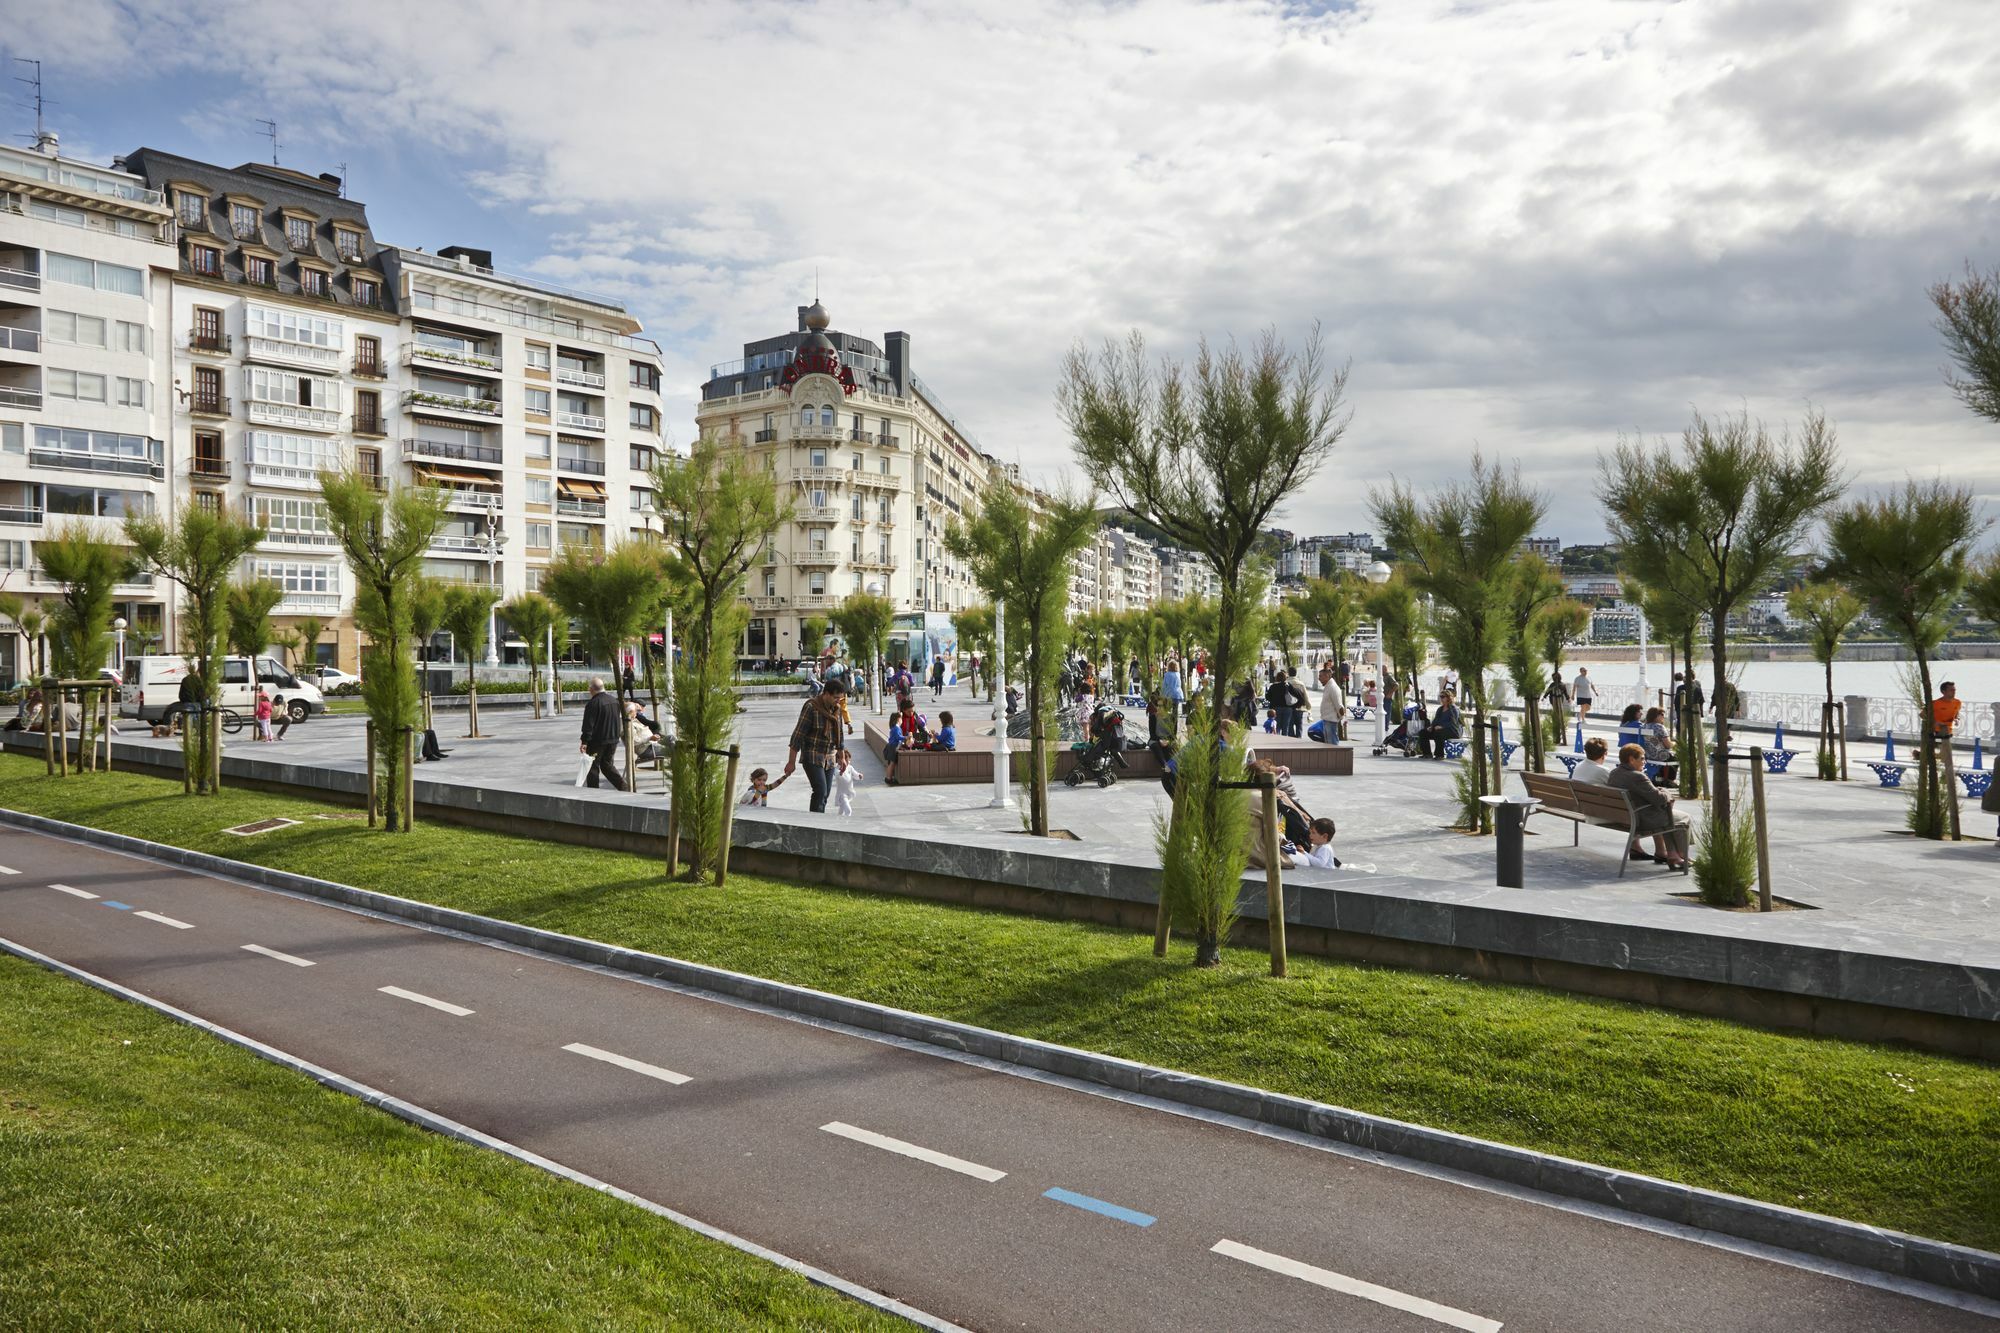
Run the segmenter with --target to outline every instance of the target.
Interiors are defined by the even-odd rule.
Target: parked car
[[[311,677],[316,680],[322,693],[329,692],[338,685],[360,685],[360,678],[331,665],[322,665],[308,669]]]
[[[220,703],[225,707],[249,712],[255,706],[255,684],[264,685],[271,694],[274,710],[284,712],[293,723],[303,722],[308,716],[327,712],[320,686],[294,675],[273,657],[226,656],[219,659],[223,678]],[[120,714],[154,724],[180,713],[179,688],[191,668],[189,659],[179,656],[148,656],[127,658],[120,697]]]

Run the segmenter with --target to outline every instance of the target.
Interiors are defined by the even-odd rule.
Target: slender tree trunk
[[[1690,627],[1683,636],[1682,654],[1685,666],[1684,682],[1687,686],[1687,706],[1681,710],[1682,732],[1689,759],[1681,768],[1681,795],[1693,799],[1700,794],[1702,777],[1706,769],[1698,748],[1700,708],[1694,703],[1693,688],[1696,681],[1694,666],[1694,632]]]
[[[1729,828],[1732,806],[1727,767],[1730,736],[1727,667],[1727,607],[1718,606],[1711,609],[1714,693],[1710,697],[1716,721],[1713,742],[1714,753],[1711,791],[1712,809],[1719,828]]]
[[[1476,790],[1483,795],[1490,792],[1487,747],[1489,742],[1484,726],[1485,717],[1484,712],[1483,689],[1470,689],[1470,694],[1473,707],[1473,735],[1471,739]],[[1484,835],[1490,832],[1490,808],[1483,803],[1478,806],[1473,832]]]
[[[1922,827],[1917,832],[1920,837],[1942,839],[1947,831],[1943,801],[1952,797],[1950,792],[1941,792],[1938,784],[1940,765],[1932,724],[1933,706],[1933,688],[1928,656],[1920,647],[1916,651],[1922,696],[1919,724],[1922,739],[1920,753],[1921,809],[1927,812]]]
[[[1529,760],[1535,772],[1542,773],[1546,771],[1546,763],[1540,724],[1541,719],[1537,702],[1533,697],[1524,698],[1525,735],[1522,742],[1527,746]]]
[[[1029,625],[1029,645],[1026,663],[1027,681],[1027,705],[1030,711],[1031,748],[1029,754],[1029,811],[1031,836],[1046,837],[1048,832],[1046,773],[1046,735],[1043,709],[1041,616],[1031,614]],[[999,725],[1005,727],[1004,719]]]
[[[1826,681],[1826,707],[1823,713],[1821,725],[1822,741],[1822,749],[1827,755],[1832,755],[1836,741],[1834,730],[1834,721],[1833,652],[1831,648],[1824,662]],[[1818,775],[1831,781],[1831,776],[1822,769]]]

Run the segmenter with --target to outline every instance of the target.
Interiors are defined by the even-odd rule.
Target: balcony
[[[801,424],[794,431],[795,438],[832,440],[841,438],[843,433],[836,425],[815,423],[813,424]]]
[[[852,475],[853,483],[860,486],[889,491],[902,491],[903,483],[901,477],[894,474],[857,472]]]
[[[875,442],[875,433],[858,428],[849,430],[849,438],[854,441],[871,444]]]
[[[316,593],[288,592],[273,610],[273,614],[281,616],[326,616],[337,615],[341,608],[341,596],[336,593]]]
[[[777,596],[755,596],[747,599],[754,610],[767,611],[785,609],[789,604],[789,599]]]
[[[6,327],[0,327],[0,349],[31,353],[41,352],[42,336],[37,330]]]
[[[607,381],[603,373],[569,368],[558,365],[554,377],[557,383],[599,389],[603,389]]]
[[[253,336],[243,340],[243,355],[251,361],[265,361],[287,366],[304,366],[311,370],[325,371],[337,374],[340,370],[340,353],[337,348],[316,346],[311,343],[286,342],[283,338],[261,338]]]
[[[487,539],[482,535],[473,535],[441,532],[435,535],[430,542],[431,549],[458,552],[472,552],[482,554],[488,553]]]
[[[0,407],[8,407],[24,409],[40,409],[43,405],[43,392],[38,389],[25,389],[0,386]]]
[[[840,553],[827,547],[794,553],[791,562],[798,568],[824,568],[837,566],[841,561]]]
[[[201,355],[227,355],[233,350],[233,340],[231,335],[224,333],[208,335],[189,333],[182,346],[191,353]]]
[[[197,456],[190,459],[188,472],[191,478],[200,481],[227,481],[231,475],[230,465],[222,458]]]
[[[326,548],[338,545],[337,538],[330,532],[277,529],[270,529],[259,543],[260,547],[310,548]]]
[[[500,588],[490,574],[470,573],[450,573],[438,571],[425,571],[427,577],[437,581],[455,586],[481,589],[496,596],[500,595]]]
[[[559,410],[553,415],[557,426],[602,432],[605,428],[605,417]]]
[[[853,560],[849,563],[857,570],[868,570],[893,572],[896,567],[894,560],[888,557],[878,556],[873,558],[867,557]]]
[[[834,507],[802,507],[795,510],[793,514],[794,521],[804,524],[811,523],[838,523],[843,516],[843,511]]]
[[[126,577],[118,579],[114,586],[118,588],[151,588],[154,583],[154,575],[149,571],[139,571]],[[59,581],[51,577],[43,567],[36,565],[27,568],[26,572],[29,583],[54,588],[63,586]]]
[[[479,445],[411,438],[401,440],[402,454],[406,461],[412,461],[420,458],[457,461],[496,467],[502,464],[502,451],[498,446]]]
[[[317,431],[334,432],[341,429],[344,415],[337,410],[266,400],[246,400],[247,415],[252,423],[288,426]]]
[[[226,396],[208,395],[197,393],[187,400],[186,409],[191,416],[226,418],[232,415],[232,400]]]
[[[447,508],[455,510],[471,510],[484,512],[498,511],[502,506],[501,492],[441,486],[436,488],[444,492],[444,501]]]
[[[446,411],[491,418],[500,415],[501,405],[497,399],[477,396],[444,394],[415,389],[404,391],[403,402],[406,409],[425,412]]]
[[[29,526],[38,525],[44,520],[44,510],[38,507],[10,506],[0,506],[0,524]]]
[[[583,500],[558,497],[555,506],[555,512],[558,517],[569,517],[596,520],[603,520],[606,514],[606,501]]]
[[[792,468],[791,481],[800,484],[841,484],[848,481],[850,474],[846,468],[823,467]]]
[[[381,416],[356,414],[352,417],[350,431],[353,435],[372,438],[381,438],[387,435],[386,419]]]
[[[890,432],[880,432],[878,442],[883,448],[896,449],[901,448],[901,441]]]
[[[42,290],[42,279],[40,273],[9,267],[0,267],[0,287],[4,287],[33,292]]]
[[[31,466],[58,470],[91,472],[164,479],[164,466],[159,457],[152,458],[86,451],[29,447],[28,460]]]
[[[558,453],[556,460],[557,471],[566,471],[595,476],[604,476],[606,470],[603,461],[576,455],[565,455]]]
[[[754,433],[753,439],[755,443],[766,443],[775,441],[777,433],[774,429],[761,429]]]
[[[357,356],[352,363],[352,373],[355,377],[380,380],[387,377],[387,366],[378,357],[368,358]]]
[[[404,345],[405,364],[444,366],[477,373],[500,374],[503,369],[500,357],[496,353],[468,352],[427,345],[419,342]]]

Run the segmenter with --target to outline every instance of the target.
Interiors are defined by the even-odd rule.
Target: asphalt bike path
[[[1071,1087],[54,838],[10,828],[0,838],[1,937],[971,1329],[1299,1329],[1946,1330],[1995,1328],[1984,1315],[1898,1291]]]

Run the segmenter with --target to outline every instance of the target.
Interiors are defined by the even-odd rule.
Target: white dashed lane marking
[[[943,1168],[990,1183],[1003,1179],[1008,1173],[840,1122],[831,1122],[821,1127],[824,1132]]]
[[[394,986],[385,986],[377,989],[382,993],[423,1005],[457,1016],[468,1016],[474,1013],[472,1009],[463,1007]]]
[[[315,965],[313,961],[285,953],[256,944],[248,944],[241,946],[244,950],[299,967],[310,967]]]
[[[63,884],[53,883],[47,887],[59,892],[82,899],[91,900],[97,899],[100,895]]]
[[[690,1081],[690,1077],[665,1068],[650,1064],[612,1052],[581,1043],[571,1043],[562,1048],[566,1051],[577,1054],[675,1085],[685,1084]]]
[[[1373,1284],[1333,1271],[1225,1239],[1212,1246],[1212,1251],[1272,1272],[1295,1278],[1328,1289],[1422,1317],[1468,1333],[1499,1333],[1503,1326],[1500,1322],[1426,1300],[1394,1289]]]
[[[180,930],[192,929],[194,925],[161,914],[146,910],[135,911],[135,916],[156,922]]]

